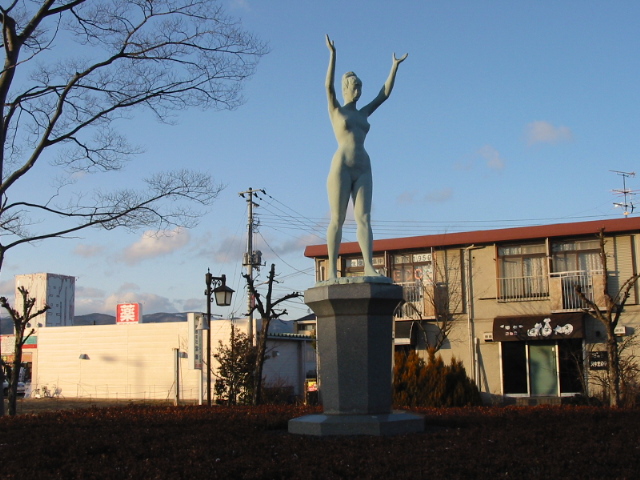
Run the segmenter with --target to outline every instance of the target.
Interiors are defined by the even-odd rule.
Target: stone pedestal
[[[425,422],[421,416],[392,410],[393,311],[402,299],[402,287],[387,283],[354,283],[317,286],[305,291],[305,302],[317,315],[317,343],[319,362],[318,368],[323,414],[305,416],[289,421],[289,433],[315,435],[381,435],[407,433],[423,431]]]

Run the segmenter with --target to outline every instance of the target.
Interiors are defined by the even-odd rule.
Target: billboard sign
[[[201,370],[203,366],[203,359],[204,355],[203,348],[203,330],[206,324],[206,323],[203,313],[188,313],[187,317],[188,321],[188,329],[189,333],[188,342],[188,350],[189,368]]]
[[[116,324],[122,324],[139,323],[142,319],[142,305],[139,303],[127,303],[125,304],[117,304],[116,309]]]

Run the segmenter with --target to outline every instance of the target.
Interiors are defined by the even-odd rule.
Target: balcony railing
[[[596,290],[598,286],[598,279],[602,278],[602,270],[588,272],[582,271],[556,272],[551,274],[551,281],[559,285],[562,301],[561,308],[565,310],[575,310],[584,308],[587,306],[577,292],[575,287],[580,287],[580,289],[587,299],[598,304],[600,303]]]
[[[431,283],[423,283],[418,281],[416,282],[396,283],[403,288],[403,294],[404,304],[397,309],[396,314],[396,318],[415,319],[432,319],[439,315],[447,313],[460,313],[461,301],[454,302],[452,307],[449,296],[451,294],[448,283],[439,282],[435,284]],[[460,300],[462,299],[461,295],[453,295]],[[456,310],[452,312],[449,310]]]
[[[396,284],[401,286],[403,290],[403,296],[404,304],[399,307],[396,311],[396,317],[401,318],[424,318],[425,313],[424,290],[424,284],[421,282],[404,282]]]
[[[513,277],[498,278],[498,300],[504,302],[509,302],[539,300],[546,300],[549,296],[549,284],[547,275],[537,275],[539,276]]]

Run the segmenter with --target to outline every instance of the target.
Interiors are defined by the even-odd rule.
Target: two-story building
[[[462,361],[488,402],[491,397],[521,397],[520,402],[534,403],[536,399],[595,393],[593,379],[607,363],[603,355],[606,332],[602,324],[584,310],[585,304],[577,292],[576,286],[598,305],[604,305],[605,278],[610,293],[617,293],[623,282],[639,271],[640,218],[628,218],[388,239],[374,241],[374,262],[379,271],[403,287],[405,302],[396,312],[396,349],[413,348],[424,353],[427,346],[440,346],[439,352],[447,362],[453,356]],[[632,288],[617,330],[618,335],[630,335],[640,327],[639,291],[637,285]],[[358,243],[341,244],[338,268],[341,276],[356,276],[364,274]],[[317,281],[325,280],[327,268],[327,245],[314,245],[306,248],[305,256],[315,259]],[[608,272],[604,276],[598,234],[604,228]]]

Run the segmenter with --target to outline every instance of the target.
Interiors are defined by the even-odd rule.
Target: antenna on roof
[[[631,199],[636,193],[638,191],[628,189],[626,185],[626,179],[629,177],[635,177],[635,172],[626,172],[613,170],[609,170],[615,173],[622,177],[623,181],[623,189],[616,189],[612,190],[615,194],[623,197],[623,202],[614,202],[614,207],[619,208],[625,208],[623,213],[625,217],[634,212],[634,205]]]

